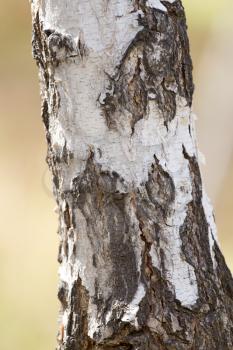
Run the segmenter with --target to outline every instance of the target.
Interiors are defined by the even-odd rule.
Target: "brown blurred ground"
[[[58,242],[56,233],[57,227],[56,216],[53,211],[55,204],[50,191],[49,177],[45,161],[46,151],[45,139],[41,120],[37,69],[31,57],[31,22],[28,2],[9,0],[1,3],[0,16],[0,41],[1,45],[0,68],[0,116],[1,120],[0,139],[1,175],[0,188],[1,198],[0,209],[1,215],[0,238],[0,277],[1,281],[0,298],[0,308],[1,350],[48,350],[55,347],[56,322],[58,306],[56,298],[57,280],[57,266],[56,259]],[[233,238],[231,232],[233,225],[233,169],[232,144],[233,98],[230,83],[233,73],[230,67],[233,55],[233,27],[230,16],[232,8],[231,0],[217,1],[185,0],[188,18],[192,52],[195,67],[194,74],[196,85],[195,110],[199,118],[197,122],[200,148],[207,158],[207,164],[203,169],[206,184],[210,196],[214,202],[221,244],[229,265],[233,271],[233,260],[232,256]]]

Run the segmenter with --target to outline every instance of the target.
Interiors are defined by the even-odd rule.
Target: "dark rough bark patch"
[[[175,189],[174,184],[171,177],[165,172],[159,164],[157,160],[156,160],[155,164],[152,164],[152,169],[149,175],[149,181],[145,185],[149,199],[155,206],[158,210],[160,209],[163,214],[162,214],[166,219],[167,212],[169,209],[170,204],[174,201],[174,197]]]
[[[43,97],[42,101],[42,105],[41,112],[46,131],[46,135],[48,146],[47,156],[46,159],[53,176],[53,180],[55,192],[59,187],[59,168],[57,165],[57,158],[53,152],[51,145],[49,128],[49,124],[50,112],[56,115],[57,111],[60,106],[60,101],[59,96],[54,79],[53,75],[54,67],[50,64],[51,60],[51,54],[49,49],[47,40],[48,32],[43,30],[43,25],[38,12],[37,12],[34,19],[33,24],[32,48],[33,56],[38,66],[41,80],[41,85],[48,97]],[[50,74],[49,68],[52,70]],[[52,105],[50,104],[50,100],[52,101]]]
[[[89,297],[87,292],[83,286],[82,287],[82,282],[80,278],[74,283],[72,288],[71,295],[71,299],[69,302],[69,306],[71,306],[68,323],[67,329],[67,333],[68,337],[64,344],[62,339],[59,348],[61,350],[87,350],[92,349],[93,341],[87,336],[88,324],[88,313],[87,315]]]
[[[189,52],[189,44],[186,29],[186,22],[183,8],[179,0],[172,4],[165,3],[168,9],[168,13],[157,11],[146,6],[144,1],[138,1],[138,6],[143,12],[145,16],[139,18],[139,24],[144,27],[135,37],[125,53],[114,77],[109,77],[109,91],[101,104],[109,128],[118,128],[118,114],[123,114],[127,112],[131,114],[130,120],[132,132],[134,132],[135,124],[146,115],[147,108],[149,99],[153,99],[157,102],[164,119],[165,126],[175,117],[176,109],[176,93],[186,98],[187,102],[191,106],[194,87],[192,79],[192,63]],[[129,73],[127,69],[129,63],[134,65],[134,74]]]
[[[64,282],[60,282],[60,284],[58,290],[58,298],[61,303],[63,310],[65,310],[67,308],[68,304],[68,292],[67,294],[68,287],[66,283]]]
[[[94,258],[95,264],[98,270],[100,262],[98,254],[104,251],[101,241],[104,243],[104,237],[110,236],[109,251],[105,251],[106,258],[111,260],[111,265],[113,269],[112,280],[110,281],[112,288],[110,303],[116,300],[128,302],[132,299],[136,291],[138,279],[135,255],[132,242],[132,237],[134,233],[130,224],[130,219],[127,213],[127,207],[126,202],[130,194],[126,193],[120,193],[117,189],[117,182],[120,181],[117,177],[106,172],[102,172],[97,165],[94,164],[92,159],[89,159],[85,172],[78,178],[74,182],[74,188],[77,189],[78,197],[76,200],[78,206],[87,221],[88,231],[90,241],[96,248],[96,242],[99,241],[99,247]],[[99,232],[98,228],[100,223],[104,223],[102,232]],[[99,298],[100,307],[102,307],[102,300]],[[93,215],[91,218],[89,214],[90,210]],[[89,205],[88,211],[86,205],[87,201]]]
[[[223,292],[227,294],[227,295],[231,300],[232,303],[233,295],[233,284],[232,275],[229,269],[226,264],[224,257],[221,252],[217,244],[215,244],[214,251],[215,251],[215,255],[217,262],[217,270],[219,278],[221,282],[221,286],[223,290]]]
[[[53,65],[57,66],[61,63],[69,59],[75,58],[82,59],[86,56],[88,55],[88,51],[84,42],[80,37],[77,42],[78,43],[75,43],[72,37],[73,36],[63,34],[55,31],[50,30],[48,35],[48,31],[45,31],[47,35],[48,38],[47,43],[48,41],[48,46],[50,53],[50,58]]]
[[[197,317],[195,321],[195,332],[198,336],[194,337],[193,349],[232,349],[233,343],[233,316],[232,312],[233,308],[233,284],[231,275],[225,264],[224,259],[216,244],[215,247],[215,257],[218,266],[215,272],[210,250],[210,245],[208,235],[208,226],[201,200],[202,198],[202,182],[200,172],[197,161],[194,157],[189,157],[184,149],[184,154],[189,163],[193,181],[193,199],[188,206],[186,219],[180,231],[181,238],[183,243],[182,248],[186,260],[194,267],[198,285],[199,299],[197,305]],[[225,323],[227,319],[228,327]],[[220,280],[222,285],[218,284]]]

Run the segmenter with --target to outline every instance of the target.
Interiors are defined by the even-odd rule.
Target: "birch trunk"
[[[216,241],[216,230],[211,206],[203,188],[199,168],[192,109],[193,81],[184,11],[180,0],[78,0],[33,0],[32,4],[33,22],[33,52],[40,71],[42,110],[48,145],[48,161],[53,177],[55,195],[59,211],[59,239],[60,284],[58,294],[61,303],[58,350],[130,350],[170,350],[174,349],[211,350],[233,349],[233,285],[232,278]]]

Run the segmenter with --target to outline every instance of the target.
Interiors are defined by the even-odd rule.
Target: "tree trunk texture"
[[[60,265],[60,282],[58,296],[61,302],[58,350],[174,350],[224,350],[233,348],[233,279],[216,242],[216,230],[211,206],[203,188],[199,167],[192,111],[192,98],[193,92],[192,69],[184,10],[180,0],[32,0],[33,26],[33,53],[39,68],[41,85],[42,113],[48,145],[47,160],[53,176],[54,191],[59,211],[59,229],[60,245],[58,258]]]

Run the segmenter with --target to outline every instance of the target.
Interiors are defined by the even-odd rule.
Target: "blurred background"
[[[1,220],[0,233],[0,314],[1,350],[47,350],[55,348],[57,327],[58,303],[56,299],[57,285],[57,252],[58,248],[57,227],[57,218],[54,212],[55,203],[50,190],[50,178],[45,161],[46,153],[45,137],[40,115],[40,105],[37,69],[31,57],[31,19],[28,1],[19,1],[10,0],[1,2],[0,17],[0,41],[2,49],[0,59],[0,116],[1,120],[0,139],[1,178],[0,185],[1,200],[0,205]],[[183,0],[186,9],[194,68],[195,89],[194,109],[198,117],[197,123],[199,147],[206,159],[206,165],[202,167],[204,182],[215,209],[216,218],[221,246],[229,266],[233,271],[233,238],[232,234],[233,220],[233,92],[232,84],[233,72],[233,25],[232,16],[233,4],[232,0]]]

